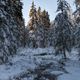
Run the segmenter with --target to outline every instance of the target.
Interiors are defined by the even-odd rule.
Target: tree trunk
[[[66,54],[65,49],[63,49],[64,59],[66,59]]]

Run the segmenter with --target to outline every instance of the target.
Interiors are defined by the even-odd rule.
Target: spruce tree
[[[29,15],[30,16],[29,27],[30,28],[29,33],[29,35],[30,39],[29,37],[30,47],[34,47],[35,49],[36,45],[36,36],[35,38],[36,34],[36,29],[38,25],[37,20],[37,12],[33,1],[32,4]]]
[[[19,38],[23,35],[20,33],[22,28],[23,28],[23,25],[24,21],[23,23],[22,10],[22,4],[20,0],[1,0],[0,3],[0,22],[1,20],[0,25],[0,64],[2,62],[6,62],[8,58],[9,55],[11,55],[15,54],[18,47],[22,45],[21,40],[21,38]]]
[[[30,11],[30,15],[29,13],[30,17],[29,26],[30,30],[29,33],[30,31],[29,35],[31,36],[31,35],[35,37],[33,38],[34,37],[31,38],[30,36],[30,40],[31,44],[35,44],[35,47],[46,47],[48,44],[48,36],[49,32],[48,32],[50,25],[50,21],[48,12],[44,10],[45,11],[41,11],[41,10],[40,6],[37,11],[34,4],[34,2],[32,2],[32,5]]]
[[[41,13],[41,7],[39,7],[37,11],[37,15],[38,21],[41,25],[41,15],[42,11]]]
[[[36,22],[37,24],[37,16],[36,14],[37,12],[33,1],[32,4],[29,15],[30,17],[29,25],[31,30],[33,30],[35,27]]]
[[[44,47],[47,47],[48,46],[49,34],[50,22],[49,15],[47,11],[45,10],[43,10],[41,16],[41,22],[43,26],[44,35],[43,39]]]
[[[71,47],[71,27],[73,27],[70,21],[69,22],[69,17],[68,12],[70,12],[70,7],[68,3],[64,0],[58,0],[58,7],[57,11],[62,11],[59,13],[58,14],[55,19],[54,24],[55,22],[55,31],[54,29],[55,35],[55,46],[57,51],[57,55],[58,53],[62,53],[64,56],[65,59],[66,57],[66,50],[69,51],[70,51]]]
[[[41,8],[39,7],[37,11],[38,16],[42,15],[41,14]]]

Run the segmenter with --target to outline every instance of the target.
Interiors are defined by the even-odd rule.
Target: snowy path
[[[60,62],[60,56],[56,56],[56,58],[53,53],[54,53],[54,50],[51,46],[50,48],[40,49],[42,48],[34,49],[28,49],[24,48],[24,49],[22,48],[18,49],[17,55],[13,55],[15,56],[9,58],[9,62],[5,64],[1,65],[0,66],[0,80],[57,80],[55,79],[62,80],[80,80],[80,62],[75,59],[77,58],[74,58],[74,60],[67,60],[65,63],[64,61],[65,65],[64,67]],[[73,59],[71,58],[75,56],[75,55],[71,57],[70,55],[70,58]],[[74,55],[75,53],[77,51],[74,51]]]

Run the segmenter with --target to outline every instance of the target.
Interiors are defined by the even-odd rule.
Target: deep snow
[[[6,64],[0,65],[0,80],[17,80],[17,78],[19,79],[20,77],[20,80],[36,80],[37,76],[39,76],[41,73],[43,77],[43,73],[45,74],[46,72],[47,77],[43,78],[40,79],[44,80],[52,80],[48,77],[50,76],[52,77],[53,75],[57,76],[57,79],[60,80],[80,80],[80,61],[78,61],[78,55],[77,55],[78,53],[76,49],[73,49],[71,53],[67,55],[68,58],[65,62],[64,59],[63,61],[65,65],[61,65],[60,61],[63,60],[60,58],[62,58],[60,55],[56,56],[54,55],[55,51],[53,47],[48,47],[50,48],[43,48],[45,49],[39,48],[35,49],[25,48],[20,48],[17,50],[17,54],[12,57],[10,55],[9,60]],[[47,74],[48,73],[50,74]]]

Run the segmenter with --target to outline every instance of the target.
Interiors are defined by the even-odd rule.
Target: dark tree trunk
[[[66,59],[66,53],[64,48],[63,51],[64,59]]]

